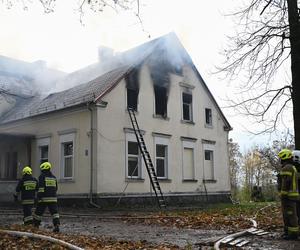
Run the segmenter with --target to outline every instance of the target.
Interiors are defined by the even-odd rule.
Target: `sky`
[[[27,2],[25,7],[18,1],[11,8],[7,8],[5,1],[0,1],[0,55],[31,62],[38,60],[45,60],[48,67],[55,68],[67,72],[71,72],[93,63],[97,61],[97,50],[100,45],[110,47],[117,51],[123,51],[170,32],[175,32],[190,55],[197,68],[220,106],[226,105],[225,99],[233,90],[228,81],[213,73],[216,65],[220,65],[224,60],[220,53],[228,43],[227,36],[234,33],[235,27],[232,18],[224,15],[236,8],[237,1],[229,0],[217,0],[213,1],[201,0],[140,0],[140,12],[141,24],[132,11],[121,11],[117,13],[111,9],[107,8],[102,12],[95,13],[86,8],[81,19],[78,9],[78,0],[57,0],[54,12],[46,14],[38,1]],[[246,128],[252,126],[247,120],[234,116],[232,110],[222,109],[234,130],[229,135],[234,141],[239,143],[242,151],[248,149],[250,144],[266,142],[266,137],[253,137],[246,132]]]

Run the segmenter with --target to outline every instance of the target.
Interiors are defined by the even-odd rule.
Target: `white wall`
[[[88,193],[90,188],[90,140],[89,136],[90,126],[90,112],[85,108],[84,108],[71,111],[69,110],[54,113],[5,125],[0,127],[0,133],[2,132],[16,134],[25,134],[34,136],[31,145],[31,157],[33,172],[33,174],[36,178],[40,174],[38,158],[38,143],[42,140],[47,140],[50,142],[49,149],[49,160],[52,165],[52,171],[59,181],[59,188],[58,193],[63,194],[77,194]],[[62,135],[73,133],[75,137],[74,154],[74,180],[61,181],[61,167],[60,169],[61,150],[60,146]],[[21,152],[25,150],[24,148],[19,150]],[[26,161],[22,160],[21,165]]]
[[[176,75],[171,75],[171,84],[168,102],[168,119],[154,118],[154,94],[152,82],[149,73],[148,68],[145,64],[142,68],[140,78],[140,88],[138,102],[138,112],[136,116],[141,130],[145,131],[144,137],[148,150],[154,162],[154,138],[152,133],[161,133],[170,135],[170,145],[169,180],[160,182],[163,192],[185,192],[204,191],[203,181],[203,145],[202,140],[210,140],[215,142],[214,146],[215,183],[207,183],[206,186],[209,192],[230,191],[227,145],[227,140],[228,132],[224,131],[224,122],[205,90],[200,83],[196,75],[191,68],[186,67],[184,71],[184,77]],[[108,104],[106,108],[98,108],[98,117],[99,121],[98,128],[98,193],[117,193],[122,192],[127,183],[125,180],[126,161],[125,148],[126,146],[124,128],[131,128],[130,119],[126,109],[126,84],[123,79],[119,85],[103,98]],[[182,167],[182,137],[189,137],[195,139],[195,181],[187,182],[183,182]],[[181,89],[180,82],[184,82],[195,87],[192,89],[193,97],[193,116],[194,124],[189,124],[181,122]],[[125,191],[130,193],[149,192],[150,188],[149,181],[145,167],[142,168],[144,181],[130,182]],[[205,108],[211,108],[213,116],[213,124],[212,128],[205,127]]]

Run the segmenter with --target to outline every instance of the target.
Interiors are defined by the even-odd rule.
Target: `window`
[[[206,125],[211,126],[212,126],[212,110],[208,108],[206,108],[205,111],[205,121]]]
[[[167,153],[168,147],[169,146],[165,145],[156,144],[156,173],[158,178],[167,178],[167,163],[168,165],[167,157]]]
[[[165,117],[167,117],[167,88],[163,86],[154,85],[155,99],[155,114],[158,115]]]
[[[213,180],[214,178],[214,166],[213,155],[213,151],[211,150],[204,150],[204,179],[207,180]]]
[[[70,131],[74,131],[74,129],[72,129],[65,132],[59,132],[60,138],[60,173],[61,179],[69,180],[73,180],[75,176],[74,172],[75,166],[75,137],[76,133],[70,133]]]
[[[183,120],[187,121],[191,121],[193,120],[192,113],[192,94],[183,92],[182,95],[182,102],[183,108],[182,106],[183,112]]]
[[[137,142],[129,141],[127,143],[127,177],[130,178],[141,178],[141,159],[139,147]]]
[[[17,152],[6,152],[4,156],[4,166],[2,166],[1,174],[0,178],[2,179],[9,180],[15,180],[17,177],[17,169],[18,165],[17,162],[18,156]]]
[[[195,178],[196,174],[195,173],[195,156],[196,138],[182,137],[181,136],[182,144],[182,165],[183,171],[182,169],[183,176],[183,180],[186,181],[196,181]]]
[[[190,180],[194,179],[194,152],[193,148],[184,148],[183,157],[183,175],[184,173],[183,179],[186,180]]]
[[[62,162],[63,166],[63,178],[72,178],[73,176],[73,142],[64,142],[63,144],[62,142],[63,158]]]
[[[39,165],[44,162],[49,161],[50,161],[49,158],[50,139],[50,136],[46,135],[48,136],[44,136],[37,138],[37,164]]]
[[[127,88],[127,107],[130,108],[135,109],[133,110],[137,111],[137,105],[138,95],[138,91],[136,90]]]
[[[38,158],[40,158],[39,162],[40,164],[44,162],[48,162],[49,161],[48,156],[48,145],[44,145],[46,146],[39,146],[39,151],[40,157]]]

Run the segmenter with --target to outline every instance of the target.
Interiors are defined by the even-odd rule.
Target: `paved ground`
[[[106,213],[96,214],[101,218],[91,217],[72,217],[61,216],[61,233],[76,235],[76,234],[95,235],[100,235],[112,237],[119,240],[128,240],[133,241],[144,240],[155,243],[171,243],[187,249],[209,249],[212,242],[216,241],[223,236],[229,233],[221,230],[205,230],[183,229],[151,225],[145,225],[137,222],[133,223],[129,221],[125,221],[118,219],[113,219],[114,216],[120,217],[122,214],[115,212]],[[247,237],[246,239],[252,242],[243,249],[271,249],[273,250],[300,249],[300,241],[284,241],[280,240],[279,233],[273,233],[265,236],[259,236]],[[16,215],[14,214],[8,215],[0,211],[0,225],[4,225],[21,224],[22,218],[22,214]],[[52,226],[50,217],[45,217],[41,227],[51,231]],[[85,213],[85,211],[68,211],[68,214],[81,213]],[[144,212],[143,216],[148,216]]]

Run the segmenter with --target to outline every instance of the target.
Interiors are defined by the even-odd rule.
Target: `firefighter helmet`
[[[30,175],[32,174],[32,170],[29,166],[25,166],[22,171],[23,175],[27,174]]]
[[[291,150],[287,149],[283,149],[278,153],[278,157],[282,160],[284,160],[291,159],[293,157],[292,152]]]
[[[299,164],[300,164],[300,150],[294,150],[293,153],[293,161]]]
[[[40,165],[40,169],[43,170],[50,170],[51,168],[51,164],[48,162],[44,162]]]

